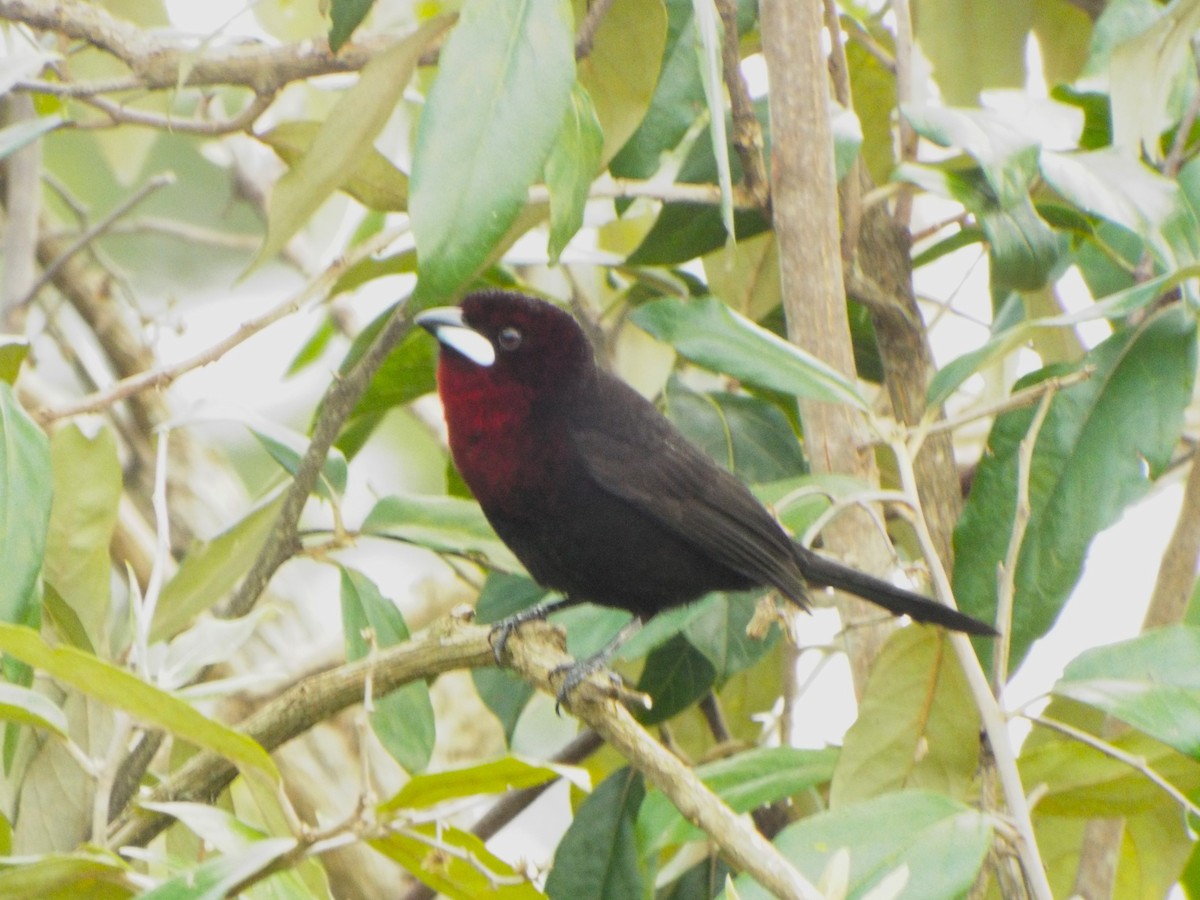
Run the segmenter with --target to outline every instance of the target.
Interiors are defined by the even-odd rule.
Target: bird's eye
[[[509,326],[502,329],[497,336],[497,341],[501,349],[508,351],[516,350],[521,344],[522,340],[522,333],[517,328]]]

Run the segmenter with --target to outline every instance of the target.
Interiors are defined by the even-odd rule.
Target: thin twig
[[[1008,733],[1006,717],[993,693],[969,638],[962,634],[952,633],[947,636],[957,656],[980,715],[1008,811],[1017,834],[1016,849],[1031,893],[1038,900],[1054,900],[1036,840],[1027,800]],[[914,513],[914,528],[930,571],[937,598],[957,609],[947,572],[936,552],[919,498],[912,450],[899,433],[891,443],[902,487],[909,496]]]
[[[591,54],[595,36],[605,16],[612,5],[613,0],[592,0],[588,7],[587,12],[576,36],[575,49],[575,57],[577,61],[585,58]]]
[[[742,165],[745,192],[756,207],[767,210],[770,202],[770,187],[764,156],[764,138],[741,66],[736,0],[715,0],[722,24],[722,69],[730,101],[732,124],[732,143]]]
[[[302,309],[309,300],[323,296],[346,270],[392,243],[402,232],[397,229],[384,232],[354,247],[307,284],[299,292],[262,315],[244,323],[225,339],[186,359],[127,377],[102,390],[62,407],[38,411],[38,418],[44,424],[64,418],[105,409],[129,397],[146,390],[165,387],[188,372],[212,363],[246,340],[278,321]]]
[[[241,111],[226,119],[200,119],[182,118],[154,113],[121,104],[98,95],[82,97],[79,101],[93,107],[107,116],[107,120],[84,121],[76,122],[73,126],[79,130],[92,130],[117,127],[124,125],[134,125],[155,128],[165,131],[211,137],[233,133],[249,131],[258,119],[271,105],[275,98],[275,94],[264,93],[256,95]]]
[[[1003,413],[1028,406],[1040,400],[1043,395],[1055,392],[1087,380],[1092,376],[1094,369],[1085,367],[1077,371],[1052,377],[1017,391],[998,401],[965,412],[957,416],[933,422],[931,412],[928,424],[922,422],[913,432],[914,445],[919,447],[925,436],[945,431],[954,430],[981,419],[994,417]]]
[[[1004,561],[1000,564],[997,576],[997,607],[994,625],[999,633],[994,647],[993,660],[992,691],[997,696],[1001,696],[1008,674],[1008,660],[1011,644],[1012,618],[1016,589],[1015,580],[1021,550],[1031,515],[1031,508],[1029,491],[1033,454],[1038,437],[1056,393],[1053,388],[1044,392],[1025,437],[1019,443],[1017,459],[1017,495],[1012,527]]]
[[[24,306],[30,303],[44,286],[50,283],[61,269],[73,256],[106,231],[118,220],[156,191],[173,184],[176,179],[175,173],[165,172],[150,179],[134,193],[127,197],[106,215],[83,232],[46,268],[18,304]]]

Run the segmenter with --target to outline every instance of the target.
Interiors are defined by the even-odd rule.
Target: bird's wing
[[[746,487],[692,444],[647,401],[618,380],[605,377],[602,389],[579,412],[571,426],[572,441],[588,473],[603,490],[625,501],[700,549],[704,554],[753,581],[778,588],[800,604],[806,601],[804,582],[794,560],[792,541]]]

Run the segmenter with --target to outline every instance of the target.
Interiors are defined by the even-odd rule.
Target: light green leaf
[[[489,526],[476,502],[455,497],[413,496],[406,497],[392,496],[379,501],[363,523],[361,530],[364,534],[395,539],[440,552],[484,557],[503,570],[514,572],[524,571],[517,560]]]
[[[915,6],[913,16],[918,44],[933,66],[933,75],[947,103],[961,105],[977,103],[981,90],[1000,87],[1020,88],[1025,84],[1026,45],[1034,0],[972,0],[971,4],[956,0],[920,0]]]
[[[132,895],[133,891],[129,887],[129,866],[114,853],[90,847],[67,853],[50,853],[33,856],[0,857],[0,897],[15,900],[26,898],[54,898],[83,897],[111,900]]]
[[[408,196],[408,177],[372,145],[345,180],[337,187],[369,209],[384,211],[401,212],[407,210]],[[281,123],[263,134],[256,135],[257,139],[271,147],[289,167],[295,167],[308,151],[322,127],[322,123],[315,121],[290,121]]]
[[[713,0],[693,0],[693,23],[696,52],[698,56],[699,70],[710,121],[709,133],[717,171],[717,183],[720,189],[720,205],[722,222],[731,243],[736,240],[733,210],[731,165],[726,133],[725,108],[725,90],[722,60],[722,24]]]
[[[545,181],[550,193],[550,230],[549,253],[551,262],[556,262],[563,249],[582,225],[589,189],[599,169],[604,137],[590,95],[578,82],[572,89],[571,100],[560,133],[546,162]]]
[[[1180,199],[1178,185],[1147,166],[1136,156],[1111,147],[1090,152],[1064,153],[1042,150],[1039,162],[1040,170],[1052,188],[1080,209],[1117,223],[1138,234],[1145,235],[1161,225],[1175,208]]]
[[[500,900],[531,900],[544,897],[532,884],[524,880],[512,866],[489,851],[481,839],[472,834],[442,823],[432,823],[407,828],[367,842],[373,849],[404,867],[415,877],[439,893],[456,900],[477,900],[484,897]],[[456,852],[438,853],[434,847],[450,847]],[[431,854],[436,854],[436,865],[431,865]]]
[[[305,436],[270,422],[271,426],[268,431],[251,425],[251,431],[273,460],[294,477],[309,446],[309,441]],[[333,499],[345,492],[348,476],[348,466],[344,454],[332,447],[325,459],[315,490],[318,495],[327,499]]]
[[[593,100],[604,137],[602,160],[608,163],[644,121],[656,117],[656,112],[649,109],[655,92],[667,37],[667,13],[661,0],[616,0],[608,8],[594,36],[591,52],[578,62],[578,78]],[[576,20],[581,21],[588,7],[586,0],[574,0]],[[694,72],[694,54],[689,51],[688,56]]]
[[[1136,155],[1144,152],[1154,159],[1161,159],[1162,152],[1159,135],[1171,126],[1170,106],[1176,85],[1182,84],[1184,79],[1194,79],[1191,42],[1200,26],[1200,4],[1194,0],[1175,0],[1162,8],[1157,20],[1142,32],[1123,41],[1113,48],[1109,63],[1109,82],[1111,98],[1114,146]]]
[[[54,487],[43,576],[83,626],[91,648],[106,648],[110,600],[111,544],[117,521],[117,512],[123,487],[123,477],[115,437],[108,427],[101,427],[92,438],[73,423],[56,430],[50,442]]]
[[[14,384],[19,373],[20,367],[29,352],[29,342],[25,337],[18,335],[0,334],[0,380],[10,385]]]
[[[8,684],[0,684],[0,719],[16,722],[51,731],[62,737],[66,737],[68,733],[68,723],[64,711],[47,697],[30,689]]]
[[[1055,686],[1054,693],[1100,709],[1193,758],[1200,759],[1200,629],[1188,626],[1174,626],[1148,632],[1132,639],[1088,650],[1067,665],[1062,678]]]
[[[0,623],[0,650],[93,698],[164,730],[179,738],[223,756],[245,770],[261,772],[276,781],[279,776],[270,756],[253,740],[205,716],[188,704],[142,680],[130,672],[70,646],[49,647],[35,631],[26,627]]]
[[[846,734],[841,757],[830,788],[830,808],[842,808],[862,800],[908,788],[923,789],[967,800],[979,766],[979,717],[960,666],[943,631],[931,628],[909,627],[893,632],[873,666],[857,719]]]
[[[210,540],[194,542],[173,578],[165,585],[159,599],[150,636],[152,641],[168,639],[186,627],[196,616],[220,602],[248,571],[260,552],[275,525],[284,497],[281,489],[227,529]]]
[[[656,337],[670,344],[682,355],[698,365],[731,375],[743,382],[771,390],[837,403],[847,403],[863,411],[869,407],[853,383],[824,363],[797,347],[736,313],[717,299],[709,297],[686,302],[673,298],[654,301],[637,308],[631,316],[633,322]]]
[[[58,115],[41,116],[17,122],[0,129],[0,160],[23,148],[45,134],[62,126],[65,120]]]
[[[233,855],[222,855],[182,872],[151,890],[139,895],[139,900],[224,900],[232,889],[265,869],[296,846],[295,838],[266,838]]]
[[[420,265],[418,293],[428,301],[439,302],[451,296],[482,266],[525,206],[529,187],[540,176],[566,114],[575,77],[573,15],[568,0],[466,0],[456,26],[441,50],[438,72],[419,123],[414,154],[410,210]]]
[[[45,554],[52,491],[51,464],[47,437],[19,404],[10,384],[0,381],[0,537],[0,622],[25,622],[36,605],[36,589]]]
[[[414,71],[421,53],[452,21],[448,16],[428,20],[415,32],[374,57],[362,70],[357,81],[332,110],[302,157],[274,186],[269,203],[267,235],[250,268],[273,258],[305,224],[330,195],[343,186],[368,158],[375,138],[385,125]]]
[[[920,791],[905,791],[886,795],[842,809],[819,813],[787,827],[773,840],[777,848],[802,872],[822,873],[835,853],[848,849],[850,865],[847,896],[860,897],[904,866],[908,869],[908,882],[916,891],[910,895],[925,900],[957,900],[966,895],[975,880],[991,846],[992,824],[988,815],[944,796]],[[768,900],[770,894],[744,874],[735,881],[742,900]]]
[[[757,748],[723,759],[698,766],[695,771],[705,785],[737,813],[744,813],[827,783],[833,775],[838,755],[837,749],[806,750],[787,747]],[[653,790],[646,797],[637,816],[637,830],[643,853],[656,852],[666,847],[705,837],[702,831],[687,821],[664,794]]]
[[[392,797],[379,807],[380,813],[391,813],[401,809],[427,808],[451,799],[506,792],[544,784],[559,778],[564,778],[581,790],[590,791],[590,778],[585,770],[571,766],[528,760],[518,756],[510,755],[491,762],[438,773],[415,776]]]
[[[265,838],[264,832],[245,823],[226,810],[202,803],[178,801],[170,802],[141,801],[139,807],[168,815],[184,824],[191,831],[219,852],[225,854],[233,854]]]
[[[436,734],[434,714],[426,681],[418,679],[384,696],[373,698],[374,709],[370,717],[371,727],[386,750],[410,773],[422,771],[428,764],[433,751]],[[392,601],[382,595],[376,585],[360,572],[342,567],[340,595],[347,661],[355,661],[368,655],[371,648],[362,632],[369,627],[373,631],[376,648],[382,649],[407,640],[410,634],[400,612]]]

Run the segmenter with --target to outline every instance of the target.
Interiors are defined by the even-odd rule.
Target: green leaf
[[[0,622],[26,622],[37,603],[36,590],[45,555],[52,494],[51,462],[47,437],[19,404],[10,384],[0,381],[0,536],[0,573]]]
[[[383,412],[409,403],[418,398],[436,390],[435,373],[438,344],[420,329],[413,329],[390,352],[356,405],[351,417],[357,417]]]
[[[381,854],[407,869],[412,875],[437,892],[455,900],[477,900],[484,897],[500,900],[530,900],[544,896],[509,864],[490,852],[478,836],[439,822],[405,828],[382,838],[369,839],[366,843]],[[449,848],[449,852],[441,852],[438,848]]]
[[[698,69],[709,116],[709,133],[720,193],[720,211],[722,223],[731,243],[735,238],[732,193],[731,155],[726,132],[725,93],[721,48],[723,31],[715,4],[709,0],[693,0],[694,48],[698,58]]]
[[[1200,629],[1188,626],[1173,626],[1148,632],[1132,639],[1086,651],[1066,666],[1063,676],[1055,686],[1055,693],[1102,710],[1195,759],[1200,759]]]
[[[634,323],[654,336],[670,344],[682,355],[698,365],[731,375],[745,383],[786,394],[803,396],[835,403],[847,403],[862,411],[868,408],[853,383],[827,365],[799,348],[739,315],[715,298],[707,297],[686,302],[673,298],[658,300],[639,307],[630,316]]]
[[[362,70],[355,85],[346,92],[314,136],[302,157],[274,186],[268,207],[267,235],[252,264],[252,268],[275,256],[330,196],[345,184],[369,156],[374,140],[386,123],[413,73],[423,50],[451,24],[451,17],[438,17],[425,23],[413,33],[374,57]]]
[[[666,31],[660,70],[650,105],[637,128],[612,159],[610,170],[614,176],[647,180],[659,169],[661,154],[675,148],[687,133],[704,107],[704,88],[700,81],[697,56],[694,49],[693,0],[669,0],[666,4]]]
[[[410,210],[420,265],[418,291],[425,300],[440,301],[453,295],[486,261],[526,204],[528,189],[540,175],[565,119],[575,78],[573,19],[568,0],[466,0],[455,28],[441,49],[438,72],[419,123],[414,154]]]
[[[429,808],[449,800],[488,794],[502,793],[541,785],[562,777],[583,790],[590,790],[590,779],[585,770],[574,767],[529,760],[511,755],[488,763],[432,774],[414,776],[392,797],[379,807],[380,814],[389,814],[401,809]]]
[[[960,149],[978,162],[986,181],[1002,207],[1027,196],[1029,184],[1035,173],[1039,142],[1037,136],[1019,131],[1010,121],[993,112],[976,109],[957,109],[931,105],[927,106],[904,106],[902,113],[918,134],[944,147]]]
[[[57,430],[49,442],[54,485],[45,561],[44,577],[81,624],[91,648],[106,648],[110,605],[111,544],[116,525],[123,480],[116,440],[110,428],[101,426],[91,438],[73,423]]]
[[[1058,268],[1067,248],[1066,237],[1053,231],[1038,214],[1027,191],[1036,170],[1036,150],[1027,150],[1012,159],[1006,159],[994,165],[971,169],[949,168],[958,165],[954,160],[939,167],[905,163],[896,168],[895,178],[957,201],[976,215],[990,249],[992,282],[995,287],[1019,290],[1032,290],[1043,286]]]
[[[68,723],[64,711],[47,697],[30,689],[8,684],[0,684],[0,719],[51,731],[61,737],[66,737],[68,733]]]
[[[0,381],[13,385],[19,373],[21,365],[29,353],[29,341],[22,336],[16,335],[0,334]]]
[[[1162,225],[1179,201],[1178,185],[1145,165],[1139,157],[1112,147],[1099,150],[1069,154],[1042,151],[1039,162],[1040,170],[1052,188],[1078,208],[1121,225],[1138,234],[1148,234]]]
[[[1112,48],[1109,69],[1114,144],[1137,154],[1144,152],[1154,159],[1161,160],[1160,133],[1174,118],[1170,107],[1184,84],[1194,85],[1191,42],[1200,25],[1200,5],[1189,0],[1179,0],[1161,7],[1155,21],[1147,28],[1122,40]]]
[[[134,895],[129,886],[129,866],[114,853],[86,846],[70,853],[50,853],[33,856],[0,857],[0,898],[54,898],[60,900],[75,897],[85,897],[97,900],[113,900]]]
[[[944,633],[934,628],[908,627],[893,633],[875,662],[856,720],[845,736],[841,757],[830,790],[830,808],[838,809],[869,798],[908,788],[931,790],[948,796],[969,799],[979,764],[979,717],[961,668]]]
[[[381,499],[371,511],[361,528],[363,534],[399,540],[438,552],[486,558],[491,563],[505,570],[519,572],[523,570],[516,558],[494,533],[476,502],[452,497],[416,496],[404,497],[392,496]]]
[[[494,668],[474,668],[471,673],[475,687],[480,699],[499,721],[505,736],[506,746],[511,746],[514,734],[521,715],[535,693],[535,689],[521,678],[504,669]]]
[[[695,703],[711,689],[716,679],[717,671],[707,657],[681,635],[676,635],[654,649],[647,657],[637,684],[637,690],[649,694],[654,702],[650,710],[637,710],[637,718],[645,725],[657,724],[667,720]]]
[[[668,29],[667,15],[662,0],[614,0],[607,9],[593,37],[591,51],[577,62],[578,80],[592,98],[604,138],[602,162],[611,160],[644,120],[656,114],[648,111],[654,94]],[[576,20],[582,22],[589,7],[587,0],[573,0]]]
[[[736,674],[754,665],[772,648],[779,636],[779,630],[773,627],[763,639],[753,639],[745,632],[755,612],[755,603],[762,591],[715,593],[696,605],[696,613],[688,618],[682,632],[690,644],[708,660],[716,672],[716,683],[720,685]]]
[[[350,37],[356,28],[360,25],[372,8],[374,0],[331,0],[330,11],[332,25],[328,37],[330,49],[333,53],[337,53],[340,48]]]
[[[427,683],[416,680],[384,696],[373,698],[374,709],[370,716],[371,727],[388,753],[410,773],[422,771],[429,764],[436,737],[436,726]],[[341,603],[347,662],[368,656],[371,648],[362,632],[368,627],[373,631],[377,648],[382,649],[410,639],[409,631],[399,610],[393,602],[382,595],[376,585],[362,573],[341,567]]]
[[[236,523],[210,540],[193,542],[173,578],[164,587],[160,596],[150,636],[152,641],[168,639],[187,627],[197,615],[221,601],[250,569],[275,526],[284,497],[283,491],[277,491]]]
[[[550,225],[549,256],[552,263],[557,261],[563,249],[582,225],[590,186],[599,169],[604,137],[590,95],[578,82],[572,89],[571,100],[558,137],[546,162],[545,181],[550,193]]]
[[[1039,816],[1067,817],[1083,819],[1133,816],[1153,810],[1167,799],[1161,788],[1127,763],[1073,738],[1044,730],[1035,730],[1034,735],[1040,738],[1033,746],[1023,745],[1019,762],[1023,784],[1039,786],[1039,801],[1035,810]],[[1131,759],[1136,759],[1188,795],[1200,789],[1200,764],[1138,730],[1124,729],[1122,734],[1103,738]],[[1041,717],[1061,721],[1065,706],[1074,704],[1058,696]],[[1100,731],[1101,727],[1089,728],[1077,722],[1065,722],[1089,733]]]
[[[678,265],[718,249],[728,244],[729,232],[718,205],[690,202],[666,202],[651,229],[627,260],[630,265]],[[702,137],[693,143],[675,179],[678,184],[717,184],[719,175],[712,141]],[[748,239],[770,229],[770,223],[760,210],[739,209],[734,211],[734,229],[739,240]],[[769,160],[770,146],[769,120],[765,100],[759,100],[755,106],[765,145],[763,151]],[[740,161],[735,155],[731,160],[733,181],[739,181],[744,177]]]
[[[642,776],[628,767],[609,775],[581,805],[556,850],[554,864],[546,883],[546,894],[553,900],[625,900],[644,896],[645,876],[637,849],[635,823],[645,792]]]
[[[263,831],[248,824],[224,809],[202,803],[181,801],[163,802],[142,801],[138,805],[142,808],[173,817],[216,850],[224,854],[235,854],[268,836]]]
[[[359,261],[344,272],[330,291],[331,296],[353,290],[376,279],[395,275],[414,274],[417,270],[417,261],[415,249],[410,248],[403,251],[383,257],[368,257]]]
[[[219,856],[178,874],[151,890],[139,895],[139,900],[223,900],[233,888],[261,872],[297,846],[295,838],[266,838],[251,845],[239,853]]]
[[[65,121],[61,115],[47,115],[17,122],[0,129],[0,161],[46,134],[64,125]]]
[[[837,810],[819,813],[785,828],[774,840],[775,845],[801,872],[823,873],[833,855],[844,848],[849,851],[849,876],[846,897],[861,897],[901,867],[907,867],[911,896],[927,900],[957,900],[967,894],[975,880],[991,846],[992,826],[988,815],[941,795],[918,791],[902,791]],[[741,900],[769,900],[770,894],[744,874],[734,882]]]
[[[735,812],[743,813],[823,785],[831,779],[839,753],[836,748],[809,750],[784,747],[754,749],[699,766],[695,770],[696,775]],[[685,819],[666,796],[657,790],[646,795],[637,819],[637,833],[644,854],[657,852],[669,846],[706,838],[704,833]]]
[[[1010,671],[1015,669],[1033,641],[1049,629],[1078,578],[1092,536],[1115,521],[1126,506],[1143,495],[1168,464],[1182,428],[1182,416],[1191,395],[1196,369],[1196,324],[1191,315],[1177,306],[1149,318],[1142,326],[1121,331],[1091,351],[1083,362],[1094,370],[1089,379],[1058,392],[1051,406],[1035,447],[1029,481],[1031,513],[1015,573],[1016,591]],[[997,565],[1006,557],[1015,506],[1018,449],[1035,412],[1031,407],[1002,414],[996,420],[955,535],[954,590],[965,612],[989,622],[995,615]],[[991,642],[976,645],[986,667],[990,664]]]
[[[969,5],[953,0],[919,0],[913,15],[917,38],[922,50],[933,65],[933,75],[947,103],[960,105],[975,104],[981,91],[991,88],[1021,88],[1025,83],[1026,42],[1031,23],[1032,0],[973,0]]]
[[[807,468],[796,433],[787,418],[777,406],[758,398],[722,392],[692,392],[677,378],[672,378],[665,393],[666,411],[669,419],[694,443],[706,451],[722,466],[738,475],[741,480],[751,483],[775,481],[803,473]]]
[[[492,624],[533,606],[545,598],[547,591],[533,581],[528,576],[503,573],[490,573],[487,578],[476,602],[476,618],[482,624]]]
[[[283,426],[266,420],[252,421],[245,422],[255,437],[275,462],[291,475],[295,476],[310,443],[306,437]],[[314,492],[320,496],[331,500],[345,492],[348,476],[348,464],[343,454],[334,447],[326,456]]]
[[[355,167],[335,189],[343,191],[369,209],[394,212],[402,212],[407,210],[409,188],[408,177],[372,145],[368,144],[368,149],[361,159],[356,161]],[[271,147],[284,163],[295,168],[312,146],[323,126],[319,121],[290,121],[281,123],[264,133],[256,135],[257,139]]]
[[[34,630],[21,626],[0,624],[0,650],[95,699],[169,732],[174,736],[216,753],[235,763],[244,771],[257,771],[277,782],[278,773],[270,757],[255,741],[203,715],[190,705],[142,680],[130,672],[107,663],[89,654],[69,646],[49,647]]]

